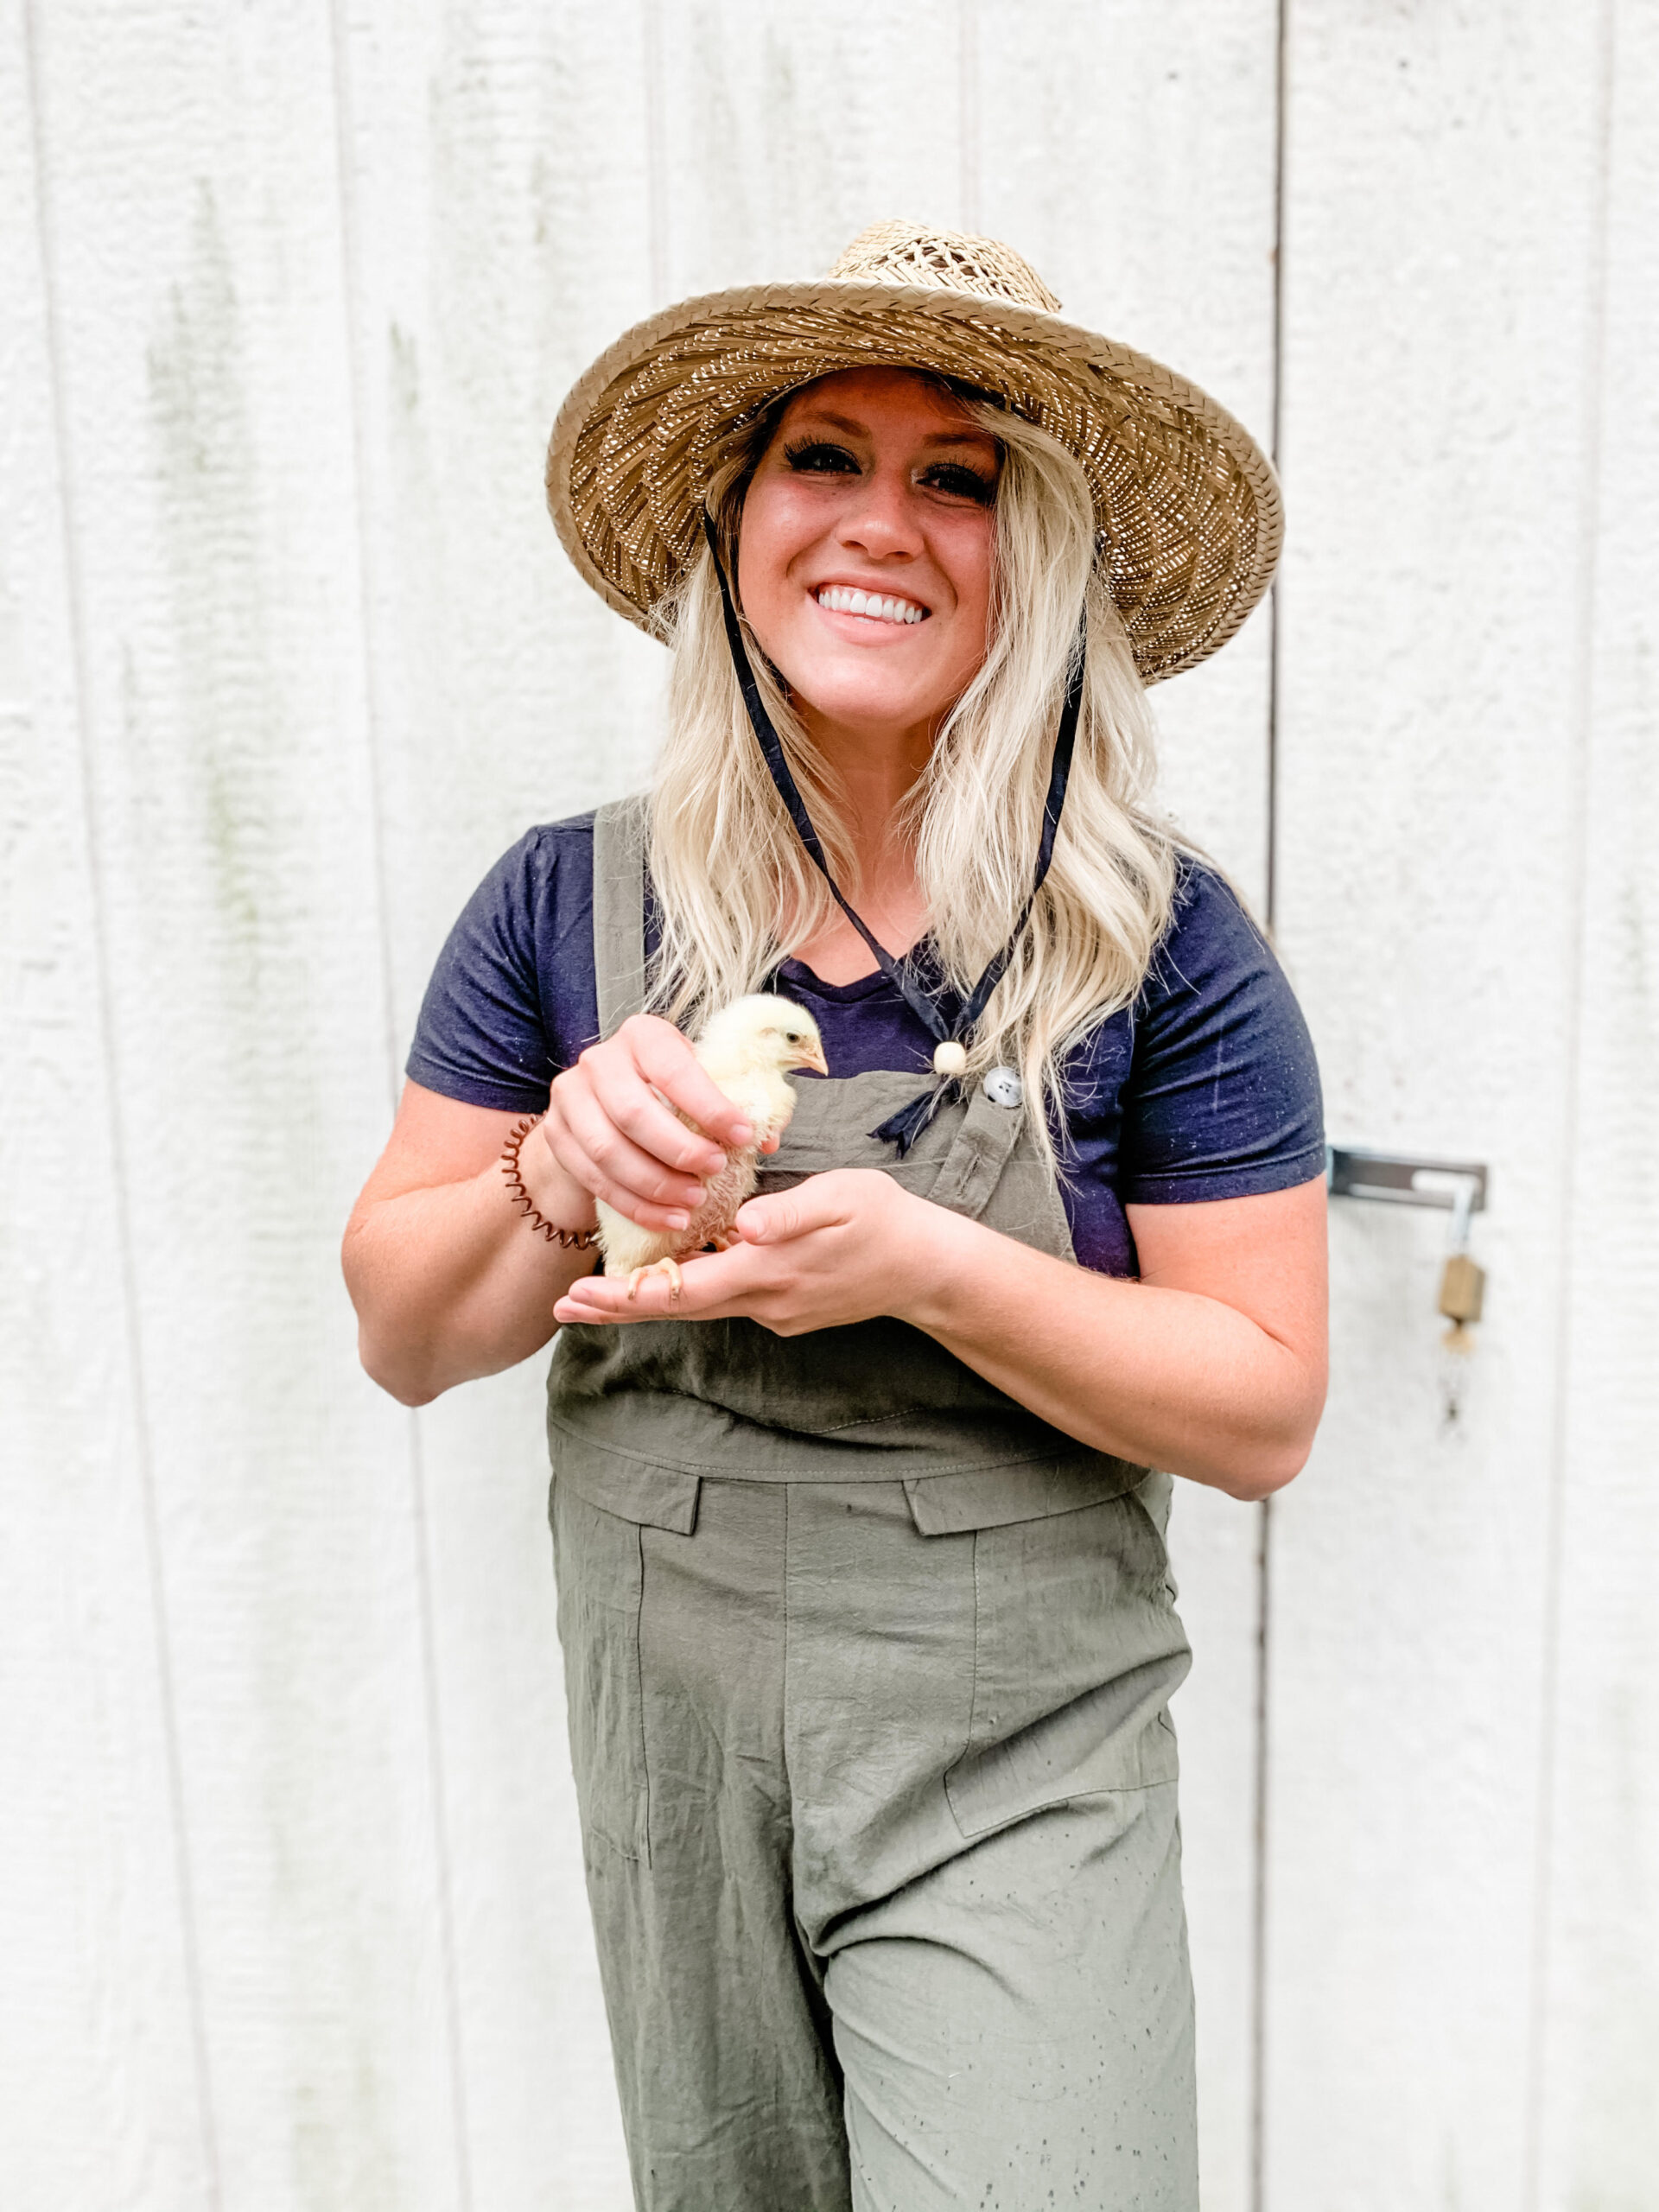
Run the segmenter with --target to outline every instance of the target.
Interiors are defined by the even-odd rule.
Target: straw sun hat
[[[790,391],[837,371],[876,365],[924,369],[982,389],[1051,433],[1080,459],[1090,483],[1110,585],[1144,683],[1197,665],[1236,631],[1269,584],[1283,532],[1279,487],[1266,455],[1237,422],[1195,385],[1138,352],[1062,320],[1058,301],[1020,254],[994,240],[890,221],[862,232],[823,280],[738,288],[683,302],[629,330],[594,364],[567,397],[554,426],[546,467],[549,505],[562,540],[582,575],[612,607],[644,627],[701,544],[702,491],[728,439]]]

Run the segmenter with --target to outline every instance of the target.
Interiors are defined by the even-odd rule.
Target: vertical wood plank
[[[478,878],[523,831],[640,785],[654,750],[664,656],[582,585],[559,548],[543,503],[542,458],[556,404],[588,359],[652,305],[647,50],[641,6],[390,4],[390,0],[339,0],[337,20],[345,130],[353,379],[362,442],[370,663],[396,1064],[400,1071],[433,957]],[[449,1395],[418,1416],[428,1493],[445,1826],[450,1848],[470,2169],[479,2206],[556,2203],[605,2212],[632,2202],[583,1884],[554,1617],[541,1412],[543,1360]]]
[[[0,1558],[0,1783],[8,1840],[0,1917],[8,1994],[0,2012],[0,2075],[15,2087],[0,2119],[0,2162],[9,2202],[28,2212],[124,2205],[138,2212],[207,2212],[216,2196],[212,2114],[202,2071],[163,1625],[158,1616],[146,1426],[135,1371],[98,923],[99,897],[85,804],[75,615],[54,405],[46,193],[36,172],[29,22],[16,3],[0,18],[0,200],[16,218],[0,228],[0,1380],[8,1473],[7,1537]]]
[[[955,224],[961,175],[957,11],[952,0],[924,0],[899,12],[867,0],[811,14],[777,0],[699,0],[660,12],[662,158],[669,183],[664,264],[668,300],[731,284],[817,275],[869,224],[895,214]]]
[[[1533,2107],[1537,2161],[1529,2205],[1565,2212],[1589,2206],[1634,2212],[1652,2200],[1659,2148],[1659,1725],[1649,1688],[1659,1671],[1652,1575],[1659,1539],[1659,1190],[1649,1103],[1659,1090],[1659,644],[1652,586],[1659,569],[1659,416],[1652,391],[1659,335],[1659,151],[1650,124],[1659,94],[1659,20],[1625,0],[1611,10],[1605,71],[1610,100],[1604,356],[1595,397],[1601,448],[1583,487],[1593,541],[1587,681],[1589,723],[1579,1050],[1570,1177],[1572,1206],[1563,1324],[1566,1354],[1556,1554],[1560,1590],[1546,1805],[1548,1880],[1541,1901],[1541,1982],[1535,2002]]]
[[[1267,443],[1273,422],[1276,21],[1271,0],[1186,0],[1154,10],[1113,0],[1084,5],[1050,3],[963,12],[982,92],[976,172],[982,228],[1026,251],[1074,318],[1141,347],[1208,388]],[[1201,2175],[1209,2212],[1242,2212],[1248,2200],[1253,2099],[1258,1511],[1192,1484],[1180,1484],[1172,1520],[1173,1550],[1195,1668],[1174,1708],[1181,1738],[1184,1868],[1198,2007]],[[1162,800],[1262,909],[1267,882],[1269,620],[1264,608],[1213,662],[1151,694],[1161,732]]]
[[[977,10],[978,74],[997,96],[981,99],[980,193],[983,226],[1026,251],[1071,315],[1182,371],[1230,409],[1266,446],[1273,422],[1276,19],[1272,0],[1184,0],[1151,10],[1122,0],[1028,0],[1020,8]],[[1265,608],[1211,663],[1151,694],[1160,727],[1163,800],[1261,907],[1267,884],[1267,703],[1269,626]]]
[[[83,601],[90,786],[110,955],[114,1101],[129,1175],[139,1359],[150,1417],[162,1582],[225,2206],[453,2208],[460,2190],[405,1421],[356,1374],[335,1248],[357,1169],[383,1117],[384,1071],[362,1048],[385,1031],[374,908],[328,25],[318,5],[213,14],[90,3],[39,15],[42,145],[54,193],[54,270],[63,336],[65,460]]]
[[[1584,554],[1581,498],[1596,264],[1599,51],[1596,12],[1289,9],[1284,467],[1293,524],[1282,582],[1281,927],[1314,1023],[1336,1137],[1491,1163],[1494,1196],[1475,1240],[1491,1277],[1473,1357],[1444,1354],[1433,1308],[1444,1217],[1339,1204],[1333,1224],[1334,1383],[1313,1465],[1274,1510],[1265,2202],[1277,2212],[1522,2201],[1554,1431],[1573,1014],[1583,739],[1574,623]]]

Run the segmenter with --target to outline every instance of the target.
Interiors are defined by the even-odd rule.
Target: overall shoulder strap
[[[598,1018],[601,1038],[608,1038],[632,1015],[643,1010],[645,994],[644,919],[648,798],[642,793],[601,805],[595,812],[594,828],[593,925]]]

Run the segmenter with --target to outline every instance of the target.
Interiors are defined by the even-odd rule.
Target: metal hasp
[[[1437,1310],[1454,1325],[1446,1340],[1453,1349],[1467,1352],[1471,1344],[1471,1325],[1482,1317],[1485,1273],[1466,1253],[1471,1214],[1485,1208],[1489,1173],[1484,1164],[1414,1159],[1358,1148],[1327,1148],[1327,1182],[1332,1195],[1446,1210],[1452,1215],[1447,1251]]]
[[[1485,1209],[1490,1171],[1484,1164],[1448,1161],[1389,1154],[1367,1148],[1327,1147],[1327,1184],[1332,1195],[1448,1210],[1468,1215]]]

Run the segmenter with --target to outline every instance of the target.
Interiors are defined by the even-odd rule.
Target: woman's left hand
[[[908,1299],[942,1262],[943,1243],[957,1217],[906,1191],[880,1170],[844,1169],[817,1174],[788,1191],[752,1198],[736,1214],[737,1243],[723,1253],[701,1255],[682,1263],[683,1293],[673,1300],[664,1275],[649,1275],[631,1301],[626,1280],[594,1274],[580,1279],[554,1308],[560,1325],[748,1317],[783,1337],[902,1313]]]

